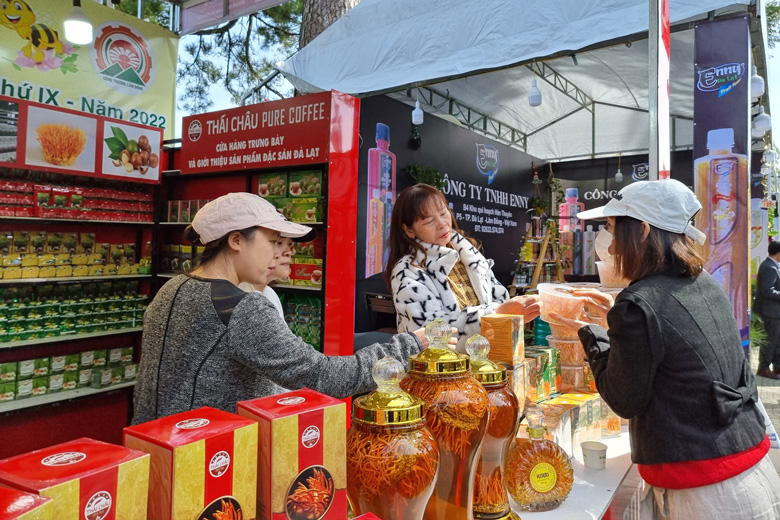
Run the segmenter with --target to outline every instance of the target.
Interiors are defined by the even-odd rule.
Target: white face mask
[[[613,235],[604,228],[597,233],[594,243],[596,253],[601,260],[609,264],[614,265],[614,259],[612,254],[608,251],[613,241]]]

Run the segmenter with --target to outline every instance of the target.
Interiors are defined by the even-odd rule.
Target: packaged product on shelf
[[[257,520],[271,520],[278,517],[293,520],[304,520],[311,518],[326,520],[347,518],[346,440],[346,405],[341,401],[308,389],[300,390],[238,403],[238,414],[258,422],[257,491]]]
[[[258,175],[258,195],[264,198],[286,197],[288,188],[287,179],[287,173],[264,173]]]
[[[21,278],[24,279],[36,278],[40,277],[40,269],[37,267],[28,266],[28,267],[22,267]]]
[[[169,254],[169,262],[170,270],[177,273],[180,272],[181,268],[180,250],[181,246],[176,244],[172,244],[174,245],[170,245]]]
[[[78,372],[81,355],[77,353],[78,354],[70,354],[65,356],[65,364],[63,369],[64,373],[73,373]]]
[[[188,270],[192,269],[194,259],[193,258],[193,249],[192,245],[181,245],[179,257],[180,257],[180,269],[185,272],[190,271]]]
[[[95,237],[95,233],[80,233],[79,252],[88,255],[92,254],[94,251],[96,241]]]
[[[79,242],[79,237],[78,233],[73,232],[63,233],[62,247],[61,252],[67,253],[70,255],[76,254]]]
[[[23,267],[27,267],[38,266],[38,256],[34,253],[30,253],[26,254],[20,254],[20,265]]]
[[[569,457],[573,457],[573,414],[578,405],[572,404],[548,404],[548,402],[543,402],[535,406],[541,407],[545,414],[545,422],[546,430],[544,434],[544,438],[552,441],[559,445],[566,453]],[[528,435],[527,429],[528,421],[523,419],[517,435],[518,439],[522,438],[527,439]]]
[[[60,392],[63,390],[64,380],[64,374],[61,373],[57,374],[53,374],[49,376],[48,385],[48,393],[54,393]]]
[[[179,222],[179,209],[180,201],[176,200],[168,202],[167,222],[171,222],[174,223]]]
[[[527,393],[528,380],[527,377],[527,360],[523,360],[523,363],[513,366],[503,363],[502,363],[507,369],[507,377],[508,385],[512,390],[516,396],[520,405],[521,414],[524,409]]]
[[[84,253],[77,253],[71,257],[71,263],[74,267],[77,266],[87,266],[89,263],[89,256]]]
[[[89,386],[92,388],[99,389],[107,387],[112,384],[112,368],[93,368],[91,372],[91,381]]]
[[[323,282],[322,267],[322,259],[297,259],[291,264],[292,272],[291,276],[293,281],[293,285],[321,287]]]
[[[0,254],[6,255],[13,252],[12,248],[13,244],[13,236],[12,232],[8,231],[0,231]]]
[[[87,350],[89,351],[84,351],[80,352],[79,367],[84,368],[91,368],[94,364],[94,357],[95,351],[91,350]]]
[[[26,381],[32,383],[31,396],[39,396],[44,395],[48,393],[49,383],[49,379],[47,375],[42,377],[36,377]]]
[[[38,231],[33,234],[31,241],[31,253],[38,254],[42,254],[46,252],[47,238],[47,231]]]
[[[0,483],[54,499],[52,519],[100,519],[147,520],[146,500],[149,474],[149,455],[123,447],[86,438],[81,438],[72,441],[16,456],[0,461]]]
[[[292,220],[293,203],[293,199],[289,197],[281,197],[272,199],[270,201],[277,209],[281,213],[289,220]]]
[[[137,364],[126,364],[128,365],[123,365],[119,368],[122,370],[122,381],[132,381],[136,379],[137,375]]]
[[[63,378],[63,391],[75,390],[78,386],[78,382],[79,376],[78,372],[66,372],[62,374]]]
[[[304,198],[300,198],[292,199],[291,221],[296,222],[309,223],[322,221],[324,199],[313,197],[306,197]]]
[[[24,254],[30,252],[30,236],[28,231],[13,231],[13,251],[17,253]]]
[[[17,373],[17,379],[21,380],[24,379],[29,379],[33,377],[47,376],[49,372],[49,365],[50,361],[49,358],[35,358],[37,359],[23,360],[18,362]]]
[[[32,379],[26,379],[22,380],[19,380],[15,383],[16,387],[16,399],[19,400],[28,398],[32,396],[33,384]]]
[[[585,366],[577,366],[561,365],[562,377],[563,386],[568,390],[576,388],[581,388],[585,386]]]
[[[22,268],[17,266],[11,267],[5,267],[3,277],[5,279],[21,279],[22,275]]]
[[[121,364],[128,364],[133,362],[134,352],[134,347],[130,346],[128,347],[124,347],[120,350],[122,351],[121,358]]]
[[[513,367],[522,364],[525,358],[524,349],[524,321],[522,316],[503,314],[494,314],[481,317],[481,335],[488,339],[490,343],[489,357],[491,361],[505,363]]]
[[[50,374],[56,374],[63,373],[65,369],[66,360],[66,356],[62,355],[56,355],[50,357]]]
[[[559,348],[547,346],[531,346],[528,350],[532,352],[544,352],[548,357],[548,364],[550,371],[550,393],[552,394],[557,393],[562,391],[561,357]]]
[[[78,381],[77,386],[80,388],[87,387],[91,386],[92,380],[92,368],[86,368],[78,371]]]
[[[190,519],[194,520],[220,518],[239,519],[256,519],[257,457],[257,423],[239,416],[211,408],[205,407],[124,428],[124,442],[125,446],[151,454],[151,478],[148,497],[148,518],[156,520]]]
[[[11,382],[16,381],[17,377],[17,362],[9,362],[7,363],[0,363],[0,382]]]
[[[534,352],[530,350],[526,352],[526,361],[525,365],[526,369],[527,385],[526,399],[531,402],[540,402],[549,398],[552,378],[551,369],[549,365],[549,356],[543,352]]]
[[[3,267],[10,267],[14,266],[21,267],[21,262],[22,264],[21,257],[22,255],[18,253],[11,253],[3,255]]]
[[[0,519],[5,520],[53,520],[53,501],[49,498],[32,493],[28,493],[8,487],[0,486]]]
[[[122,362],[122,348],[108,349],[108,358],[107,360],[108,366],[119,366]]]
[[[107,363],[107,350],[93,350],[93,367],[98,368],[105,367]]]
[[[192,218],[191,213],[191,202],[194,201],[186,200],[179,200],[179,216],[177,222],[183,223],[187,223],[191,222]]]
[[[322,194],[322,172],[317,170],[312,171],[305,171],[291,172],[289,175],[289,196],[292,197],[318,196]]]
[[[109,367],[109,370],[111,370],[111,384],[114,385],[122,383],[124,380],[124,373],[125,371],[123,367],[119,366]]]
[[[12,401],[15,400],[16,390],[16,382],[0,382],[0,402]]]
[[[573,393],[565,393],[549,400],[546,405],[561,404],[576,405],[572,410],[572,445],[574,453],[577,454],[581,453],[580,443],[587,440],[601,440],[601,400],[598,394]]]

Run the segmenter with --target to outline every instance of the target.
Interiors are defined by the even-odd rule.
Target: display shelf
[[[74,399],[135,386],[137,381],[131,381],[98,389],[87,387],[64,391],[12,401],[0,403],[0,414],[32,407],[63,401]]]
[[[167,226],[186,226],[191,224],[191,222],[159,222],[160,225]]]
[[[108,336],[117,335],[143,331],[143,327],[132,327],[134,328],[121,329],[80,334],[68,334],[57,336],[27,340],[15,341],[0,343],[0,350],[16,348],[28,346],[35,346],[43,344],[61,342],[80,340]]]
[[[183,273],[160,273],[156,275],[156,276],[160,278],[172,278],[180,274],[185,274]]]
[[[37,222],[45,224],[105,224],[128,225],[143,225],[150,226],[154,224],[154,222],[148,221],[126,221],[104,220],[67,219],[34,217],[20,217],[0,216],[0,221],[19,222]]]
[[[31,284],[55,282],[97,281],[123,279],[133,279],[152,278],[151,274],[141,274],[137,275],[119,275],[97,276],[71,277],[36,278],[2,279],[0,279],[0,285],[19,284]]]
[[[271,285],[270,287],[275,290],[279,289],[286,290],[299,291],[318,292],[322,292],[322,287],[299,286],[289,285]]]

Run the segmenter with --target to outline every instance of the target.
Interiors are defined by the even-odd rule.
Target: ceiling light
[[[750,79],[750,90],[751,98],[757,99],[762,96],[765,92],[765,84],[764,80],[757,72],[757,67],[754,65],[752,68],[752,75]]]
[[[771,117],[765,113],[763,106],[759,106],[759,113],[753,118],[753,122],[754,128],[758,131],[765,133],[771,129]]]
[[[529,102],[530,106],[535,107],[540,106],[542,102],[542,95],[540,90],[538,89],[535,77],[532,81],[532,86],[529,95]]]
[[[90,20],[83,11],[81,7],[81,0],[73,0],[73,9],[64,20],[65,38],[72,43],[80,45],[85,45],[93,42],[93,28]]]
[[[622,183],[624,179],[623,174],[622,174],[620,165],[621,163],[621,155],[619,155],[618,158],[618,167],[617,171],[615,175],[615,182],[620,183]]]
[[[412,112],[412,123],[415,125],[419,125],[423,124],[424,116],[424,111],[421,109],[419,101],[416,101],[415,108]]]

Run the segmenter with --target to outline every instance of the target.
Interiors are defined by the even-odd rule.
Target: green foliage
[[[765,7],[766,11],[767,25],[767,31],[768,45],[773,49],[780,39],[780,2],[774,0],[766,3]]]
[[[143,10],[143,16],[144,20],[166,27],[169,27],[169,7],[168,3],[162,0],[144,0]],[[122,12],[136,16],[138,11],[138,0],[121,0],[117,7]]]
[[[440,191],[444,189],[445,183],[443,176],[436,168],[424,166],[417,164],[412,164],[405,169],[406,173],[418,183],[424,183],[439,189]]]

